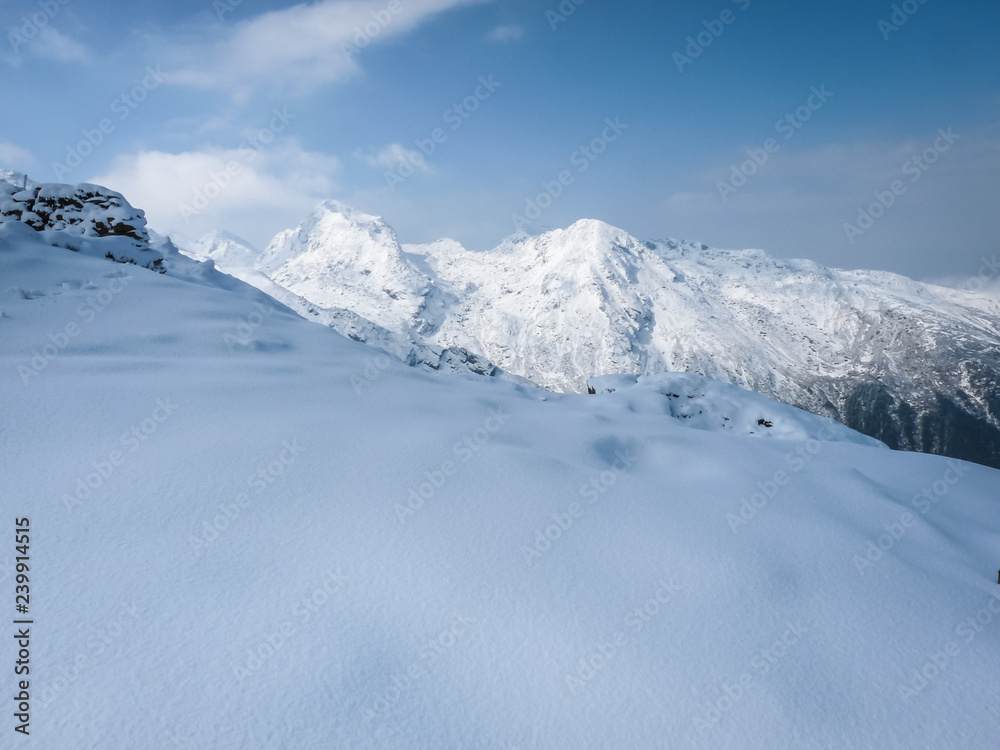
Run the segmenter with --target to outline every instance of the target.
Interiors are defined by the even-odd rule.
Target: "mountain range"
[[[587,392],[589,378],[610,374],[648,375],[672,371],[691,372],[739,386],[823,416],[829,416],[896,449],[934,453],[1000,467],[1000,304],[990,296],[917,282],[888,272],[828,269],[808,260],[780,260],[760,250],[720,250],[699,243],[673,240],[644,241],[601,221],[587,220],[536,236],[513,235],[491,251],[470,251],[450,239],[427,244],[401,244],[386,222],[332,200],[319,205],[298,227],[279,233],[261,253],[232,235],[214,234],[186,251],[254,285],[310,317],[413,364],[524,379],[556,392]]]

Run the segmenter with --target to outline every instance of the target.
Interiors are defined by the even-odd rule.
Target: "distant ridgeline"
[[[151,248],[144,212],[130,205],[121,194],[100,186],[89,184],[70,185],[33,183],[17,173],[0,170],[0,224],[19,222],[38,232],[48,234],[52,245],[90,254],[98,251],[110,260],[137,265],[160,272],[165,272],[163,255]]]
[[[217,256],[219,268],[249,264],[277,287],[313,310],[344,309],[378,327],[382,337],[363,339],[376,344],[397,336],[396,352],[419,346],[459,349],[553,391],[586,392],[588,378],[605,374],[654,375],[668,371],[700,374],[839,421],[894,448],[940,454],[1000,468],[1000,304],[984,294],[923,284],[891,273],[829,269],[807,260],[781,260],[759,250],[722,250],[698,243],[670,240],[644,241],[606,223],[589,219],[535,236],[517,233],[489,252],[472,252],[453,240],[403,246],[385,221],[334,201],[325,201],[295,229],[279,233],[261,254],[227,240]],[[984,258],[983,270],[1000,266]]]

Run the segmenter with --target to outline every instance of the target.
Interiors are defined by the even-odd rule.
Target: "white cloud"
[[[486,2],[491,0],[400,0],[388,3],[384,0],[322,0],[262,14],[237,26],[220,42],[213,38],[176,48],[168,42],[171,53],[181,62],[168,78],[171,82],[200,88],[229,90],[238,98],[244,98],[261,85],[300,93],[346,77],[357,69],[357,59],[369,45],[409,32],[432,16],[452,8]]]
[[[19,171],[26,171],[33,163],[34,159],[30,152],[11,143],[6,141],[0,141],[0,168],[10,168]]]
[[[91,60],[89,51],[84,45],[62,34],[51,26],[47,26],[40,31],[37,39],[30,49],[35,56],[62,62],[78,62],[87,63]]]
[[[87,47],[61,33],[51,26],[46,26],[36,30],[30,36],[26,35],[23,29],[16,29],[10,33],[10,52],[4,55],[5,62],[14,67],[21,67],[24,55],[67,63],[73,62],[84,63],[91,63],[91,55]]]
[[[524,37],[525,31],[524,27],[519,25],[502,25],[491,30],[487,37],[488,41],[496,43],[512,43],[520,40]]]
[[[388,144],[378,151],[359,155],[369,166],[389,171],[394,171],[399,167],[405,164],[411,165],[415,171],[425,174],[429,174],[433,171],[423,154],[415,150],[411,150],[399,143]]]
[[[320,201],[334,197],[334,177],[341,166],[335,157],[303,151],[293,139],[283,139],[259,150],[211,148],[174,154],[157,151],[146,151],[118,157],[107,172],[88,180],[121,192],[134,205],[145,210],[149,224],[154,230],[180,238],[193,239],[215,229],[229,230],[262,248],[279,231],[297,225]]]
[[[927,282],[937,285],[967,291],[979,292],[1000,301],[1000,260],[997,253],[991,255],[983,256],[980,268],[977,274],[966,277],[945,277],[932,279]]]

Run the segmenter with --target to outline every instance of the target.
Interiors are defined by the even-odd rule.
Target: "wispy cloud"
[[[260,150],[209,148],[179,153],[144,151],[117,157],[109,170],[88,180],[122,192],[136,206],[145,210],[151,227],[159,232],[190,239],[215,229],[230,229],[262,247],[279,231],[295,225],[321,201],[333,196],[337,188],[334,181],[341,164],[336,157],[303,150],[293,138],[277,140]],[[235,175],[231,167],[235,162],[241,166]]]
[[[525,27],[518,25],[500,25],[491,30],[487,36],[488,41],[501,44],[517,42],[523,38],[525,33]]]
[[[16,68],[21,67],[25,56],[65,63],[89,63],[93,60],[90,50],[83,44],[60,32],[51,26],[46,26],[35,29],[29,38],[22,30],[13,30],[9,35],[10,45],[3,57],[6,63]]]
[[[321,85],[341,80],[357,70],[358,60],[369,46],[409,32],[435,15],[453,8],[483,3],[492,0],[408,0],[388,3],[384,0],[323,0],[264,13],[235,26],[231,31],[215,27],[198,39],[179,46],[166,42],[167,51],[179,62],[167,79],[172,83],[207,89],[230,90],[235,96],[245,98],[249,92],[262,86],[303,94]]]
[[[40,32],[37,39],[30,49],[37,56],[61,62],[75,62],[88,63],[91,59],[91,54],[87,47],[63,34],[51,27],[45,27]]]
[[[358,154],[370,167],[386,170],[394,170],[404,164],[409,164],[417,171],[428,175],[433,172],[423,155],[417,151],[408,149],[400,143],[392,143],[376,151]]]
[[[991,256],[983,256],[982,264],[978,274],[964,277],[953,276],[934,278],[926,282],[950,288],[981,293],[1000,302],[1000,264],[996,253]]]
[[[0,141],[0,168],[11,168],[20,171],[25,171],[32,165],[34,160],[31,152],[6,141]]]

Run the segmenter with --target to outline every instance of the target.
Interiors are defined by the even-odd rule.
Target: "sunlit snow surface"
[[[701,379],[621,382],[613,393],[559,396],[495,379],[433,373],[403,366],[306,320],[240,282],[180,256],[167,257],[167,275],[105,260],[97,238],[90,253],[51,247],[26,226],[0,226],[0,452],[3,462],[0,602],[13,602],[13,518],[32,519],[32,736],[14,736],[8,701],[2,747],[59,748],[739,748],[987,748],[1000,738],[1000,512],[1000,472],[929,456],[894,452],[819,418]],[[14,639],[3,638],[3,670],[14,664]]]

